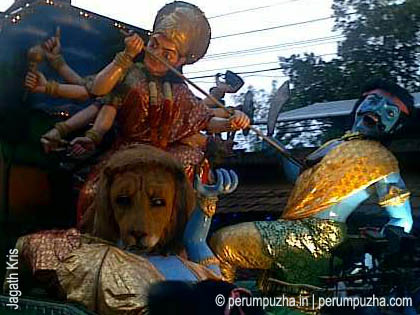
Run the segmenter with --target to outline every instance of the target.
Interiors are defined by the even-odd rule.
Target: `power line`
[[[284,43],[275,45],[255,47],[255,48],[231,51],[214,54],[207,55],[202,59],[212,59],[216,58],[223,57],[230,55],[247,54],[257,52],[259,53],[263,51],[268,51],[275,50],[281,48],[288,48],[296,46],[299,46],[307,44],[314,44],[325,41],[334,40],[339,40],[345,37],[342,35],[335,35],[331,36],[328,36],[299,41]]]
[[[266,28],[254,30],[243,32],[228,34],[223,35],[214,37],[211,38],[213,39],[217,39],[235,36],[243,35],[248,34],[265,31],[282,28],[301,25],[317,22],[327,20],[338,17],[334,15],[331,15],[331,16],[320,18],[298,22],[287,24],[280,25]],[[345,15],[351,15],[357,13],[349,13]]]
[[[267,69],[253,71],[241,72],[236,73],[238,74],[242,74],[255,73],[271,71],[277,70],[281,70],[280,66],[275,68]],[[212,75],[201,76],[189,78],[190,79],[207,78],[213,77],[215,76],[214,74]]]
[[[241,78],[256,77],[260,77],[277,78],[288,78],[289,76],[282,75],[278,75],[274,76],[270,75],[254,74],[248,74],[250,75],[246,75]]]
[[[253,74],[263,72],[278,70],[280,70],[283,68],[279,67],[275,67],[277,68],[265,69],[251,71],[239,72],[235,73],[237,74]],[[214,74],[211,75],[199,76],[188,78],[190,79],[209,78],[213,77],[216,75]],[[326,54],[323,54],[314,56],[315,58],[320,57],[331,55],[335,55],[335,53],[330,53]],[[212,70],[207,70],[210,71]],[[285,77],[287,77],[286,75]]]
[[[278,64],[280,62],[278,61],[275,61],[271,62],[267,62],[250,64],[244,65],[232,66],[220,68],[204,70],[189,72],[184,73],[187,75],[189,75],[199,73],[216,71],[221,70],[228,70],[238,68],[248,67],[260,65],[274,64]],[[326,53],[328,54],[324,54],[313,56],[316,57],[321,57],[333,55],[335,55],[338,53]]]
[[[213,81],[195,81],[195,83],[199,83],[210,84],[215,84],[215,82]]]
[[[246,9],[234,11],[222,14],[209,17],[208,18],[208,19],[212,19],[226,16],[233,15],[246,12],[253,11],[266,8],[274,7],[276,6],[294,2],[298,1],[300,0],[288,0],[290,1],[285,1],[277,3],[270,5],[263,6]]]
[[[254,48],[241,50],[232,51],[214,54],[207,55],[201,60],[211,60],[223,58],[233,55],[236,56],[242,55],[240,56],[263,52],[274,51],[286,48],[291,48],[296,46],[300,46],[307,45],[304,47],[310,46],[314,46],[322,44],[330,43],[344,38],[344,35],[336,35],[332,36],[329,36],[300,41],[279,44],[275,45],[267,46],[262,46]]]
[[[274,61],[274,62],[254,63],[256,64],[243,65],[227,67],[213,69],[197,71],[189,72],[186,73],[187,75],[192,74],[206,72],[221,70],[224,70],[238,68],[246,67],[258,65],[273,64],[278,64],[278,61]]]

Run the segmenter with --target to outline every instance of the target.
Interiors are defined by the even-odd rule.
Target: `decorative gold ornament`
[[[53,97],[58,97],[58,93],[59,85],[56,81],[48,81],[45,87],[45,94],[49,95]]]
[[[101,142],[102,138],[98,132],[92,129],[91,129],[87,131],[86,130],[85,136],[91,139],[95,144],[95,145],[99,145]]]
[[[379,202],[380,207],[394,206],[398,206],[403,204],[408,200],[410,196],[410,192],[406,190],[393,186],[392,185],[387,195],[382,198]]]
[[[218,197],[214,196],[215,197],[206,197],[199,194],[197,194],[197,200],[200,207],[203,212],[206,216],[211,217],[215,214],[217,207],[217,205]]]
[[[117,53],[117,54],[114,59],[114,64],[119,67],[125,72],[133,65],[133,62],[130,56],[124,51]]]
[[[208,48],[211,35],[211,30],[207,19],[202,11],[196,5],[181,1],[176,1],[164,6],[157,14],[153,28],[153,32],[164,34],[166,37],[174,42],[180,55],[186,58],[186,64],[192,64],[204,56]]]
[[[60,123],[56,123],[54,127],[59,133],[62,138],[66,137],[71,131],[70,127],[64,122],[58,122]]]
[[[62,66],[66,64],[66,62],[63,56],[62,55],[58,55],[54,57],[50,62],[51,67],[56,70],[59,70]]]

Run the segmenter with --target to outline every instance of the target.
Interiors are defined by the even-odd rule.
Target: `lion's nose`
[[[131,230],[131,235],[137,240],[139,240],[148,235],[147,234],[147,233],[141,231],[133,230],[132,232]]]

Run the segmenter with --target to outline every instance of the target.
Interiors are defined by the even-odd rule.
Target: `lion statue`
[[[162,150],[146,145],[134,145],[115,153],[101,170],[97,193],[92,208],[86,213],[81,230],[102,239],[107,240],[126,247],[134,247],[144,252],[167,254],[179,254],[182,249],[182,236],[188,218],[193,210],[195,199],[192,186],[187,179],[182,167],[172,156]]]
[[[183,232],[195,204],[195,199],[192,186],[187,179],[182,167],[171,155],[159,149],[146,145],[137,145],[125,148],[115,153],[101,170],[99,184],[93,209],[86,214],[84,230],[73,229],[44,231],[20,237],[16,245],[18,252],[20,266],[26,266],[38,283],[54,288],[54,292],[69,301],[83,304],[87,309],[102,314],[114,314],[124,312],[140,314],[146,311],[147,293],[151,284],[165,280],[199,281],[209,279],[220,279],[218,275],[204,266],[188,260],[182,242]],[[5,287],[10,276],[10,272],[5,278]]]

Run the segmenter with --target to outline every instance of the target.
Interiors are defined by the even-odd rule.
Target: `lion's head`
[[[193,190],[185,175],[182,166],[169,154],[159,149],[146,145],[137,145],[120,150],[111,157],[101,171],[98,189],[94,202],[95,208],[92,233],[96,237],[115,242],[119,242],[126,247],[135,247],[143,252],[152,253],[177,253],[182,247],[181,242],[185,226],[194,204],[194,197]]]

